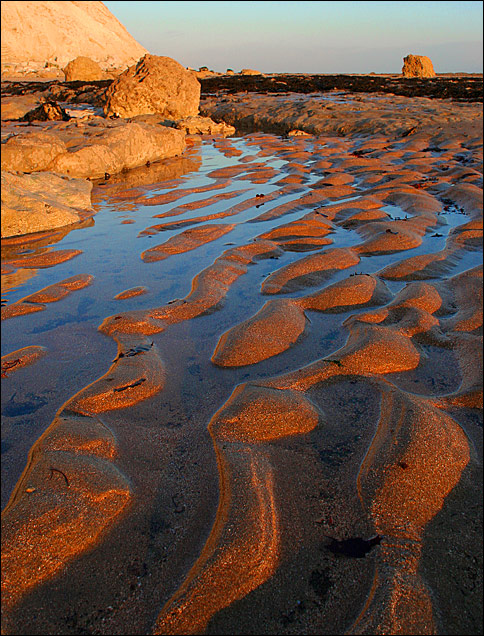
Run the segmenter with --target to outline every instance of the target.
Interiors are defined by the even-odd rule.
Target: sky
[[[483,72],[483,3],[479,1],[412,1],[400,2],[394,1],[295,1],[287,2],[265,1],[194,2],[186,1],[105,1],[106,6],[136,40],[152,54],[171,57],[184,66],[196,69],[204,65],[212,70],[222,72],[229,68],[238,71],[245,67],[268,73],[400,73],[404,56],[410,54],[429,56],[437,73],[462,72]]]

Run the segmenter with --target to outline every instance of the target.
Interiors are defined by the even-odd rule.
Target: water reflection
[[[199,171],[202,166],[201,148],[199,143],[194,142],[182,156],[175,157],[133,169],[127,172],[111,176],[106,180],[101,180],[97,182],[92,194],[92,200],[94,207],[111,202],[123,200],[123,209],[130,209],[125,206],[136,201],[136,204],[142,204],[145,195],[151,191],[169,188],[174,188],[181,183],[180,178],[185,175]]]

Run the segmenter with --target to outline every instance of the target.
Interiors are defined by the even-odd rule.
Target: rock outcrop
[[[79,135],[79,129],[74,126],[69,129],[24,133],[11,137],[3,144],[1,162],[2,170],[28,173],[42,171],[51,171],[72,177],[101,178],[107,173],[112,174],[181,154],[185,148],[185,133],[179,130],[162,126],[155,126],[143,123],[109,122],[102,122],[97,126],[84,127],[84,131],[88,135]]]
[[[286,136],[293,129],[316,135],[328,135],[347,136],[356,134],[366,138],[380,134],[405,138],[420,130],[424,125],[435,131],[454,128],[454,117],[458,116],[462,126],[477,136],[482,134],[482,104],[480,110],[476,105],[441,99],[429,100],[424,113],[420,100],[394,95],[391,99],[375,97],[376,93],[366,95],[362,107],[362,98],[357,96],[341,103],[331,102],[308,96],[302,101],[291,95],[249,94],[225,95],[223,100],[218,96],[208,95],[201,100],[200,114],[211,118],[215,121],[223,121],[241,131],[260,130]],[[354,156],[352,160],[361,162],[361,167],[369,165],[370,158]],[[433,84],[437,79],[427,82],[401,82],[405,84]],[[452,82],[448,81],[447,86],[453,86]]]
[[[45,69],[47,64],[53,67],[64,68],[66,64],[78,56],[87,56],[99,64],[105,70],[126,68],[148,52],[139,44],[110,12],[101,1],[34,1],[24,0],[2,2],[1,21],[2,42],[1,65],[3,75],[11,75]]]
[[[104,177],[105,173],[113,174],[163,159],[182,154],[185,147],[185,133],[178,130],[160,126],[152,126],[140,123],[129,123],[117,127],[105,130],[101,135],[89,140],[83,146],[77,146],[70,151],[55,158],[49,169],[64,174],[74,177],[84,177],[99,178]]]
[[[10,137],[6,142],[2,144],[1,161],[2,170],[14,172],[23,172],[28,173],[47,170],[50,163],[59,155],[67,152],[67,145],[58,137],[54,133],[45,131],[36,131],[34,132],[27,132]]]
[[[404,77],[411,78],[430,78],[436,76],[431,60],[426,56],[421,56],[409,54],[409,55],[403,58],[403,62],[402,73]]]
[[[2,238],[27,234],[53,229],[79,222],[92,211],[90,194],[93,186],[90,182],[84,179],[68,179],[55,174],[45,172],[41,173],[19,175],[2,171],[1,182],[1,234]]]
[[[100,66],[94,61],[88,57],[84,56],[79,56],[68,63],[64,70],[65,78],[66,82],[77,81],[97,81],[103,79],[103,72]]]
[[[31,122],[36,121],[68,121],[70,117],[65,110],[55,102],[50,101],[41,104],[18,119],[21,121]]]
[[[166,118],[175,120],[198,115],[200,96],[200,84],[192,72],[188,71],[181,65],[171,58],[162,56],[146,55],[119,76],[111,85],[106,92],[106,101],[103,112],[108,116],[132,117],[145,114],[160,114]]]
[[[175,122],[175,127],[180,130],[184,130],[188,134],[206,134],[228,136],[235,134],[236,128],[223,122],[216,123],[208,117],[195,116],[191,116]]]
[[[198,79],[202,79],[202,80],[208,77],[214,77],[221,74],[210,70],[200,70],[198,71],[194,70],[196,71],[191,71],[194,76]]]
[[[2,97],[1,104],[1,121],[10,120],[15,120],[19,119],[38,106],[44,101],[44,97],[38,94],[29,94],[25,95]]]

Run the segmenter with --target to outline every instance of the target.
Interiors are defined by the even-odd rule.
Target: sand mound
[[[56,302],[68,295],[73,291],[81,289],[91,284],[93,276],[85,274],[80,274],[51,285],[20,300],[5,307],[2,307],[1,320],[12,318],[18,316],[45,310],[45,303]]]
[[[5,355],[1,359],[1,377],[5,377],[21,368],[32,364],[45,355],[46,351],[45,347],[37,346],[28,346]]]
[[[124,476],[111,461],[116,452],[113,437],[103,424],[93,418],[80,418],[64,410],[31,450],[29,464],[4,514],[9,522],[2,531],[2,593],[4,605],[8,607],[16,603],[23,595],[41,582],[54,576],[70,561],[83,552],[95,546],[103,532],[122,511],[130,499],[130,489]]]
[[[303,310],[290,300],[276,299],[267,302],[259,312],[247,321],[236,326],[221,336],[211,360],[217,365],[226,367],[247,365],[255,363],[284,351],[294,344],[305,329],[306,321]]]
[[[231,231],[236,226],[233,224],[211,224],[213,225],[198,226],[197,228],[186,230],[180,234],[173,237],[164,243],[144,251],[141,255],[141,259],[145,262],[155,262],[166,258],[171,255],[178,254],[193,250],[202,245],[215,240]]]
[[[335,283],[312,295],[301,299],[300,304],[304,309],[319,311],[343,311],[349,308],[368,305],[369,304],[384,304],[390,300],[391,294],[384,282],[374,275],[360,275],[356,274]]]
[[[360,259],[353,250],[344,248],[335,248],[326,251],[305,257],[278,270],[265,279],[261,287],[262,293],[267,294],[285,293],[320,283],[325,277],[329,277],[334,271],[344,269],[358,264]]]

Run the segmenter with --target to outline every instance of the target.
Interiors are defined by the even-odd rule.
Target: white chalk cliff
[[[62,68],[71,60],[79,56],[87,56],[95,61],[105,70],[127,68],[149,52],[137,42],[111,13],[101,1],[34,1],[1,1],[1,61],[2,73],[11,70],[36,70],[44,67],[48,62]]]

